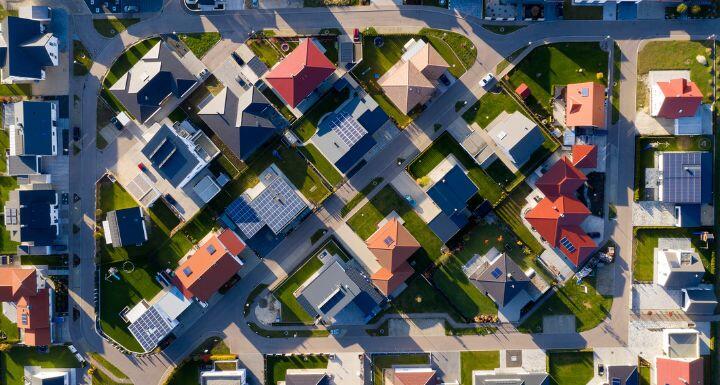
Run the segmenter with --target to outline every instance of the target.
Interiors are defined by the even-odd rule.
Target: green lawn
[[[307,313],[297,300],[293,293],[296,290],[324,265],[316,255],[315,255],[308,260],[282,283],[274,292],[275,297],[282,303],[282,314],[281,321],[284,323],[294,323],[313,324],[314,318]]]
[[[105,37],[111,38],[125,30],[132,25],[137,23],[141,20],[138,18],[120,18],[110,17],[106,19],[93,19],[93,25],[97,32],[101,35]]]
[[[17,188],[18,186],[16,178],[5,176],[0,176],[0,209],[3,208],[9,197],[9,192]],[[18,243],[11,240],[10,237],[10,233],[5,229],[4,223],[0,223],[0,253],[7,254],[16,254]],[[2,151],[1,161],[4,168],[6,164],[4,158],[6,152]]]
[[[614,76],[612,88],[613,95],[612,104],[612,123],[618,123],[620,116],[620,102],[620,91],[621,71],[622,53],[619,45],[615,42],[613,56]]]
[[[111,363],[104,358],[101,354],[93,352],[89,352],[89,356],[100,364],[106,370],[111,374],[117,378],[122,379],[126,379],[128,378],[121,370]]]
[[[150,207],[149,212],[155,224],[161,228],[164,232],[169,233],[178,225],[180,224],[180,220],[165,202],[164,200],[158,200]]]
[[[210,338],[199,345],[192,354],[175,369],[165,384],[168,385],[197,385],[199,381],[199,377],[200,367],[205,364],[199,357],[204,355],[206,350],[212,355],[224,355],[231,354],[230,350],[224,342],[216,338]]]
[[[397,212],[405,222],[404,226],[416,239],[421,244],[421,249],[415,253],[411,260],[416,271],[422,271],[440,258],[441,241],[411,207],[391,186],[387,185],[370,199],[368,203],[359,210],[346,223],[364,240],[368,239],[377,229],[377,224],[385,217],[393,211]]]
[[[132,66],[136,63],[153,47],[160,42],[160,38],[150,38],[137,43],[128,49],[113,63],[108,72],[103,83],[104,87],[108,88],[114,84],[117,80],[132,68]]]
[[[383,181],[383,177],[375,177],[369,184],[364,187],[350,200],[342,207],[341,212],[341,216],[344,217],[354,209],[360,202],[364,198],[378,185]]]
[[[323,37],[317,39],[325,50],[324,54],[333,64],[338,65],[338,46],[337,37]]]
[[[563,18],[566,20],[603,20],[603,6],[597,6],[574,5],[572,0],[564,0],[563,5]]]
[[[473,385],[472,372],[476,370],[492,370],[500,367],[500,358],[499,351],[462,351],[460,354],[461,376],[460,385]]]
[[[5,343],[15,343],[19,341],[19,331],[15,320],[11,320],[7,318],[4,314],[0,313],[0,332],[5,333],[7,339],[0,341],[0,342]]]
[[[116,382],[109,377],[102,369],[98,368],[93,372],[92,378],[92,385],[123,385],[120,383]]]
[[[203,33],[179,34],[178,37],[198,59],[202,59],[205,55],[221,38],[220,32],[205,32]]]
[[[450,66],[449,70],[454,77],[458,78],[464,74],[474,63],[477,56],[477,52],[476,48],[468,38],[460,34],[448,31],[424,28],[418,33],[428,40],[431,44],[445,60]]]
[[[495,72],[496,74],[500,74],[503,70],[509,66],[511,62],[517,58],[523,52],[524,52],[527,47],[521,47],[513,52],[502,60],[496,67]]]
[[[40,366],[44,368],[79,368],[80,364],[72,353],[64,346],[51,346],[48,353],[38,353],[35,347],[26,347],[16,346],[8,351],[0,352],[0,374],[3,385],[23,385],[24,366]]]
[[[289,108],[275,93],[268,85],[260,92],[266,97],[288,122],[293,122],[296,118]]]
[[[434,271],[432,279],[435,285],[440,291],[446,295],[451,303],[464,318],[470,322],[477,316],[484,315],[497,315],[497,306],[491,299],[480,291],[471,283],[462,269],[463,263],[457,258],[453,256],[448,259]]]
[[[327,368],[328,364],[328,358],[325,356],[318,356],[314,355],[310,356],[303,356],[293,355],[288,357],[282,356],[266,356],[265,360],[266,374],[265,385],[275,385],[280,381],[284,381],[286,373],[288,369],[316,369]]]
[[[613,300],[612,296],[602,296],[595,290],[595,277],[588,277],[578,286],[572,278],[558,289],[557,293],[547,300],[527,318],[519,328],[522,332],[538,332],[542,331],[543,316],[550,315],[564,315],[575,314],[577,331],[580,332],[592,329],[598,325],[609,316]],[[583,289],[587,287],[587,295]]]
[[[509,74],[509,83],[513,89],[524,83],[531,89],[531,95],[525,101],[534,112],[543,116],[552,116],[551,98],[553,93],[553,86],[561,86],[573,83],[595,81],[605,84],[607,76],[608,53],[600,49],[599,43],[588,42],[580,43],[559,43],[541,46],[529,53]],[[603,73],[602,79],[597,79],[596,73]]]
[[[86,75],[89,71],[93,63],[93,61],[89,53],[85,47],[80,40],[73,40],[73,76],[81,76]]]
[[[586,385],[592,378],[594,374],[594,364],[593,353],[590,351],[548,351],[549,370],[549,374],[551,378],[552,384],[561,385]]]
[[[299,149],[304,155],[316,168],[329,184],[333,186],[338,186],[343,182],[344,178],[329,160],[312,144],[310,142],[304,146],[299,147]]]
[[[268,68],[272,68],[276,64],[283,58],[279,50],[267,39],[263,38],[264,39],[250,39],[246,43],[253,52]]]
[[[496,182],[504,188],[506,187],[514,181],[516,177],[515,174],[510,171],[505,164],[501,159],[497,159],[485,169],[485,172]]]
[[[704,249],[704,242],[700,241],[696,233],[704,230],[713,231],[709,228],[636,228],[634,239],[633,270],[633,280],[640,282],[653,282],[653,272],[654,250],[658,245],[658,238],[686,238],[690,239],[693,247],[698,253],[706,270],[704,281],[709,282],[714,282],[714,275],[710,267],[714,265],[715,253],[712,249]]]
[[[536,255],[542,253],[543,247],[531,232],[529,228],[524,224],[521,218],[521,212],[522,208],[525,204],[525,198],[532,190],[528,184],[523,182],[513,190],[513,192],[499,205],[495,208],[495,212],[515,234],[519,240],[523,243]]]
[[[430,363],[430,358],[428,354],[421,353],[413,354],[407,353],[409,354],[376,354],[372,355],[372,361],[373,383],[375,385],[384,385],[384,380],[383,373],[384,369],[389,369],[396,365],[426,365]]]
[[[475,184],[479,190],[479,195],[491,202],[494,206],[504,195],[502,187],[488,175],[449,133],[444,133],[436,140],[408,166],[408,171],[413,178],[418,179],[424,177],[444,159],[451,153],[455,156],[468,172],[468,176]]]
[[[693,41],[674,40],[670,41],[655,41],[647,42],[638,54],[637,65],[638,76],[644,77],[652,70],[690,70],[691,80],[696,83],[704,96],[704,102],[711,102],[712,92],[713,87],[711,81],[713,77],[710,71],[712,65],[705,66],[697,62],[696,56],[701,55],[707,58],[708,63],[712,63],[712,58],[708,51],[712,45],[711,40]],[[639,81],[637,85],[638,89],[637,96],[638,109],[648,106],[647,90],[648,85],[644,82]]]
[[[434,287],[422,276],[417,274],[406,280],[407,288],[401,292],[399,296],[393,299],[392,303],[386,308],[373,318],[372,322],[377,320],[385,314],[408,314],[431,313],[445,313],[457,321],[463,321],[463,318],[454,307],[450,305],[448,297]]]
[[[347,87],[340,91],[333,88],[324,95],[299,119],[291,126],[302,142],[308,142],[316,132],[319,122],[323,116],[333,111],[349,98],[351,90]]]
[[[486,128],[500,113],[504,111],[510,113],[517,111],[519,107],[516,101],[503,90],[498,93],[487,93],[481,97],[478,101],[465,111],[462,116],[468,124],[475,122],[482,128]]]
[[[20,257],[22,265],[38,265],[59,266],[63,265],[63,262],[68,259],[66,256],[58,255],[24,255]]]

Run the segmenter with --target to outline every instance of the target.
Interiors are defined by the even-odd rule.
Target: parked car
[[[234,51],[231,55],[238,65],[243,66],[245,65],[245,63],[243,59],[235,52]]]
[[[355,28],[353,32],[353,41],[357,43],[358,42],[360,41],[360,36],[359,29],[357,28]]]
[[[146,168],[144,164],[142,163],[138,163],[138,168],[143,172],[147,171],[146,170]]]
[[[484,89],[488,91],[494,87],[496,80],[493,74],[489,73],[479,81],[479,85]]]
[[[73,140],[75,141],[79,141],[81,136],[80,126],[74,126],[73,129]]]

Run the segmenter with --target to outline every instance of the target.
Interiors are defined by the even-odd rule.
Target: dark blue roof
[[[23,126],[24,146],[24,155],[52,155],[52,121],[51,116],[52,102],[42,101],[24,101],[22,104],[22,114],[21,118]]]
[[[51,65],[52,61],[47,52],[44,46],[27,44],[39,40],[43,35],[41,28],[41,23],[38,21],[11,16],[7,16],[3,24],[3,33],[7,46],[5,57],[4,68],[7,72],[7,76],[25,77],[29,78],[40,79],[43,66]]]
[[[701,204],[685,204],[680,206],[680,215],[679,222],[681,227],[698,227],[702,225],[701,216]]]
[[[478,192],[478,188],[467,176],[459,166],[454,166],[439,180],[428,190],[428,194],[444,213],[451,217],[456,213],[463,210],[466,206],[468,200]]]
[[[708,152],[665,152],[661,154],[663,163],[662,180],[663,187],[661,200],[665,202],[680,203],[710,203],[712,200],[712,155]]]
[[[199,162],[199,161],[190,151],[183,141],[167,126],[164,124],[142,150],[142,153],[149,159],[156,170],[161,175],[173,185],[177,187],[189,174]]]
[[[445,214],[441,213],[428,223],[428,225],[435,235],[444,243],[451,239],[462,227],[458,225],[458,223]],[[455,219],[458,220],[457,216]]]
[[[144,243],[146,240],[143,224],[143,217],[140,207],[134,207],[118,210],[116,210],[116,217],[121,241],[123,245],[138,245]],[[161,202],[157,204],[163,204]]]
[[[375,140],[371,135],[366,135],[356,143],[339,159],[335,162],[335,166],[344,174],[352,168],[368,151],[374,147],[377,142]]]
[[[373,110],[369,110],[364,113],[358,118],[358,122],[367,130],[370,135],[374,133],[383,125],[388,121],[388,116],[382,108],[378,107]]]
[[[325,302],[319,307],[320,311],[324,314],[328,313],[334,307],[345,297],[345,293],[342,289],[337,291]]]
[[[19,212],[20,236],[21,242],[34,242],[36,246],[42,246],[51,245],[53,240],[56,238],[57,226],[52,224],[52,219],[50,213],[50,206],[57,204],[57,193],[53,190],[18,190],[18,198],[20,207]]]

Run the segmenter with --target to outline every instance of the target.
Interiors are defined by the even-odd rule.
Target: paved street
[[[136,384],[157,384],[206,336],[218,335],[226,338],[232,351],[245,353],[332,352],[336,351],[357,352],[492,350],[510,347],[514,349],[608,347],[621,346],[627,342],[628,308],[632,246],[631,208],[633,179],[636,62],[639,39],[691,35],[704,38],[718,29],[717,21],[548,22],[533,24],[510,35],[495,35],[480,26],[479,20],[468,18],[443,9],[418,7],[382,8],[371,6],[361,8],[258,10],[203,16],[189,14],[180,8],[179,1],[168,1],[164,12],[149,16],[112,39],[103,39],[96,34],[89,15],[80,14],[73,17],[75,34],[83,40],[95,59],[90,75],[70,83],[74,93],[81,98],[75,117],[83,128],[83,150],[71,159],[71,188],[82,198],[75,208],[75,223],[84,222],[81,232],[73,237],[69,251],[80,256],[83,262],[71,274],[72,301],[83,313],[71,328],[73,340],[82,351],[98,351],[127,374]],[[433,104],[409,127],[350,180],[343,196],[350,196],[353,190],[364,187],[373,177],[382,176],[387,182],[403,170],[395,162],[399,158],[409,159],[429,145],[434,134],[433,124],[439,123],[446,127],[457,117],[453,104],[458,100],[467,100],[469,105],[484,93],[476,82],[508,54],[524,46],[564,40],[603,40],[608,34],[620,44],[623,56],[620,75],[620,122],[609,129],[609,150],[613,161],[608,170],[608,177],[615,185],[607,195],[617,208],[618,219],[609,230],[610,237],[618,244],[620,258],[616,262],[615,297],[610,317],[592,331],[556,336],[513,333],[460,337],[438,336],[388,337],[352,336],[340,338],[289,339],[268,339],[257,336],[244,324],[242,310],[248,294],[259,283],[270,283],[285,276],[304,259],[311,248],[308,239],[320,227],[334,228],[340,224],[339,210],[343,203],[335,196],[296,230],[247,277],[222,298],[193,328],[194,333],[180,337],[163,354],[142,358],[124,355],[95,333],[94,289],[95,263],[95,241],[93,236],[95,207],[94,187],[97,175],[101,175],[95,143],[97,99],[102,78],[109,67],[125,48],[144,38],[160,33],[218,31],[231,40],[215,47],[205,64],[212,69],[221,63],[250,32],[268,28],[307,30],[321,27],[339,27],[349,30],[371,26],[429,27],[451,30],[467,36],[479,48],[477,61],[444,96]]]

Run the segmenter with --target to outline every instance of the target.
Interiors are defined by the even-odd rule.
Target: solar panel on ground
[[[343,112],[338,112],[332,119],[332,128],[347,146],[351,147],[367,134],[367,132],[364,127],[362,127],[356,119],[350,115]]]
[[[163,317],[155,307],[150,307],[134,322],[128,328],[129,330],[138,341],[143,348],[147,351],[154,349],[160,341],[170,333],[174,327],[167,318]]]

